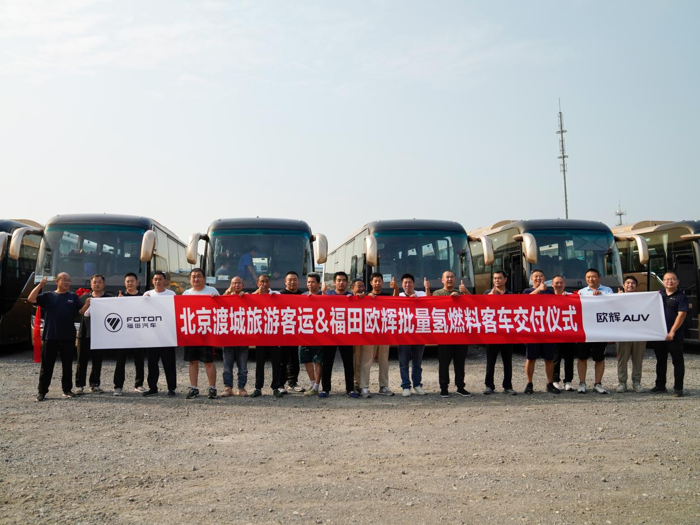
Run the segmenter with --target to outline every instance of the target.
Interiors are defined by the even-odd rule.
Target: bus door
[[[514,293],[520,293],[527,286],[523,286],[523,274],[522,253],[513,253],[509,255],[508,283],[510,283],[510,290]]]
[[[674,255],[673,266],[678,276],[680,282],[679,287],[686,295],[689,301],[689,311],[686,320],[686,328],[685,339],[696,342],[700,341],[698,322],[698,270],[692,254],[685,253]]]

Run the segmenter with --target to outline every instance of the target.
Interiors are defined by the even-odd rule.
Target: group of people
[[[331,394],[333,368],[336,354],[340,353],[344,369],[345,393],[352,398],[370,398],[370,370],[376,360],[379,370],[378,395],[394,396],[389,384],[389,345],[364,345],[360,346],[256,346],[256,364],[254,390],[248,394],[248,346],[223,347],[223,392],[218,394],[214,350],[211,346],[189,346],[184,348],[184,360],[189,363],[189,386],[186,399],[199,397],[199,362],[203,363],[208,383],[208,398],[239,396],[260,397],[265,383],[265,364],[271,362],[271,388],[276,398],[292,393],[326,398]],[[43,401],[48,393],[56,360],[60,354],[63,369],[62,388],[64,398],[85,393],[88,362],[93,362],[88,384],[92,393],[101,393],[101,368],[104,351],[90,349],[90,301],[107,296],[104,276],[97,274],[91,277],[91,292],[80,296],[70,291],[71,277],[65,272],[56,276],[56,291],[40,293],[48,280],[43,278],[30,294],[28,300],[41,307],[44,313],[44,329],[37,401]],[[525,394],[534,394],[535,362],[541,358],[545,362],[546,391],[553,394],[575,390],[583,395],[587,392],[587,370],[589,357],[594,363],[594,390],[601,394],[608,394],[602,383],[605,366],[606,343],[534,343],[526,345]],[[664,288],[661,292],[668,333],[664,341],[656,343],[656,381],[651,393],[666,392],[667,361],[670,353],[674,368],[674,395],[682,397],[684,376],[683,325],[689,308],[688,299],[678,288],[678,275],[668,271],[663,278]],[[335,272],[332,289],[327,289],[318,273],[306,275],[307,292],[299,290],[299,275],[291,270],[285,277],[285,290],[270,291],[270,278],[265,274],[257,276],[255,294],[329,295],[380,296],[385,294],[383,275],[377,271],[371,275],[369,292],[360,278],[349,282],[346,272]],[[136,376],[135,389],[145,397],[158,395],[159,363],[163,366],[169,396],[176,396],[176,347],[133,349]],[[465,387],[465,364],[468,344],[437,345],[440,397],[450,397],[450,370],[452,366],[457,395],[471,396]],[[426,395],[422,382],[423,345],[398,345],[398,355],[402,396]],[[391,294],[409,299],[424,296],[460,295],[470,293],[462,281],[458,286],[454,273],[446,270],[441,277],[442,289],[431,291],[428,280],[424,279],[424,291],[415,290],[415,276],[405,273],[398,284],[393,277],[390,284]],[[632,359],[632,390],[641,392],[642,361],[646,350],[645,342],[619,342],[617,352],[619,393],[627,391],[628,361]],[[516,396],[512,381],[513,344],[488,344],[484,395],[495,394],[495,367],[499,354],[503,363],[503,393]],[[534,270],[530,277],[531,286],[523,294],[567,295],[565,278],[559,274],[553,277],[549,287],[542,270]],[[183,295],[220,295],[216,288],[206,285],[204,271],[196,267],[190,273],[190,287]],[[587,285],[578,294],[596,296],[614,293],[612,289],[601,284],[599,272],[591,267],[585,274]],[[123,396],[127,351],[119,351],[114,374],[114,396]],[[167,286],[167,276],[157,270],[152,277],[153,288],[142,295],[151,298],[175,294]],[[506,274],[499,270],[492,274],[492,288],[484,292],[489,295],[509,294]],[[125,276],[125,288],[118,297],[139,297],[137,274],[130,273]],[[244,280],[236,275],[223,295],[244,295]],[[81,315],[77,348],[76,391],[73,391],[72,366],[76,352],[76,331],[74,320],[76,313]],[[627,276],[619,293],[635,293],[638,285],[635,276]],[[302,363],[309,378],[307,387],[301,386],[299,377]],[[577,358],[578,388],[574,387],[574,362]],[[149,364],[144,388],[144,356]],[[564,360],[564,377],[561,381],[561,361]],[[238,371],[234,388],[234,363]]]

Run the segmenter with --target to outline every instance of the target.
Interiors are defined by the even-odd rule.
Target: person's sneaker
[[[193,399],[199,396],[199,392],[198,388],[190,387],[186,396],[186,399]],[[146,393],[143,394],[146,395]]]
[[[458,388],[456,393],[464,397],[471,397],[471,393],[465,389],[463,388]]]
[[[67,398],[72,398],[76,396],[76,395],[74,392],[70,391],[64,391],[62,395],[62,397]]]
[[[528,383],[524,391],[524,394],[530,395],[534,393],[533,383]]]
[[[627,387],[626,383],[619,383],[616,389],[616,392],[619,393],[624,393],[627,391]]]
[[[486,387],[483,392],[484,395],[491,395],[495,393],[495,391],[494,389],[490,387]]]
[[[563,382],[559,381],[555,381],[551,384],[553,384],[553,386],[561,391],[563,388]]]
[[[503,392],[504,394],[514,396],[518,394],[511,388],[505,388]]]
[[[246,389],[244,388],[239,388],[237,394],[238,396],[243,397],[248,397],[249,395]]]
[[[113,394],[113,396],[122,396],[123,394],[123,389],[121,388],[115,388]]]
[[[448,389],[441,389],[440,396],[443,398],[449,398],[450,396]]]
[[[158,391],[157,390],[149,389],[142,393],[142,396],[145,397],[149,397],[158,395]],[[198,392],[197,390],[197,394],[198,396]]]
[[[169,390],[168,389],[167,396],[173,397],[177,395],[177,394],[175,390]]]
[[[571,382],[565,382],[564,385],[564,390],[567,391],[573,391],[574,389],[574,388]]]
[[[548,393],[555,394],[561,394],[561,388],[560,390],[557,386],[556,387],[557,383],[550,383],[549,385],[548,383],[546,389]]]
[[[402,390],[402,396],[405,397],[409,397],[411,396],[411,392],[409,388],[406,388]]]
[[[663,387],[656,385],[650,389],[650,392],[655,394],[658,393],[663,393],[667,392],[667,391],[666,387]]]
[[[594,385],[594,389],[597,393],[602,394],[608,394],[607,390],[603,387],[601,383],[595,383]]]
[[[415,394],[423,396],[424,395],[426,395],[426,393],[422,386],[415,386],[414,389],[413,388]]]
[[[251,395],[251,397],[256,398],[262,396],[262,393],[260,389],[255,389]]]
[[[104,392],[98,385],[91,387],[91,393],[100,394]]]
[[[303,394],[305,396],[311,396],[318,395],[318,390],[312,389],[314,388],[309,388],[308,390],[307,388]]]
[[[287,389],[286,391],[285,387],[281,387],[277,389],[276,390],[279,392],[280,396],[280,397],[288,394]]]
[[[632,387],[635,392],[637,393],[641,393],[645,392],[644,388],[642,387],[640,383],[633,383]]]
[[[585,394],[587,391],[587,387],[585,382],[580,382],[577,390],[579,394]]]
[[[322,391],[318,393],[318,397],[324,399],[329,397],[329,392]]]
[[[385,387],[380,387],[379,391],[378,392],[379,395],[389,396],[393,396],[394,394],[389,388],[384,386]]]
[[[220,397],[229,397],[233,396],[233,391],[231,387],[226,386]]]
[[[77,387],[75,391],[75,395],[83,395],[84,393],[84,388],[82,387]]]
[[[138,386],[134,388],[135,392],[142,393],[148,390],[146,387],[142,386]]]
[[[684,393],[682,389],[674,389],[673,397],[683,397],[684,395]]]
[[[279,398],[283,397],[284,394],[282,390],[278,389],[274,389],[273,392],[274,397]]]
[[[39,402],[40,402],[44,401],[46,396],[42,393],[38,393],[36,397],[36,401]]]
[[[361,398],[360,397],[360,396],[357,392],[353,390],[354,391],[347,392],[348,397],[355,399]]]
[[[216,399],[217,397],[217,389],[214,387],[209,387],[208,392],[208,399]]]
[[[286,388],[288,392],[293,393],[303,393],[307,390],[305,388],[301,386],[297,383],[293,384],[295,385],[288,385]]]
[[[369,398],[371,398],[371,396],[370,392],[368,388],[362,388],[361,391],[361,396],[366,399]]]

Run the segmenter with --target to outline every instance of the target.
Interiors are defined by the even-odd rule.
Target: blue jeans
[[[411,380],[414,388],[422,385],[422,361],[425,345],[398,345],[398,352],[399,366],[402,383],[401,389],[411,389]],[[409,361],[411,361],[412,367],[410,379],[409,378]]]
[[[238,388],[242,389],[246,386],[248,373],[247,364],[249,351],[248,347],[237,346],[223,348],[223,379],[225,387],[233,388],[233,367],[235,359],[238,370]]]

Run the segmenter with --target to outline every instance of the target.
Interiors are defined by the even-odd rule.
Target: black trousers
[[[114,387],[117,388],[122,389],[125,381],[125,367],[129,353],[132,353],[135,367],[135,387],[141,387],[144,383],[144,348],[135,348],[130,350],[125,349],[121,350],[118,350],[114,375]]]
[[[49,392],[49,387],[51,383],[56,360],[59,354],[61,355],[62,369],[62,388],[63,392],[67,392],[71,391],[73,386],[72,377],[72,365],[76,352],[75,344],[74,340],[69,341],[51,340],[46,340],[42,342],[41,362],[39,380],[38,392],[45,395]]]
[[[440,389],[447,389],[450,384],[449,366],[452,361],[454,363],[455,385],[459,388],[464,388],[465,384],[465,362],[468,349],[468,345],[438,345],[439,377]]]
[[[668,356],[670,353],[674,370],[674,390],[682,390],[684,385],[684,377],[685,371],[683,351],[683,339],[680,340],[657,342],[654,349],[657,361],[656,368],[656,386],[662,387],[666,387]]]
[[[322,349],[322,390],[325,392],[330,392],[334,361],[336,356],[336,349],[340,352],[341,358],[343,363],[345,379],[345,388],[347,393],[354,391],[354,363],[353,346],[324,346]]]
[[[256,349],[256,370],[255,389],[260,390],[263,388],[265,381],[265,363],[269,356],[271,362],[272,372],[272,380],[271,387],[273,390],[281,388],[284,383],[280,381],[280,360],[281,348],[276,346],[258,346]]]
[[[78,342],[76,378],[75,383],[77,387],[85,387],[88,361],[92,360],[92,367],[89,379],[89,386],[99,386],[101,382],[101,371],[104,354],[104,350],[91,350],[91,338],[80,338]]]
[[[149,390],[158,391],[159,369],[159,360],[162,361],[163,368],[166,380],[168,390],[175,391],[177,386],[176,373],[176,347],[158,347],[156,348],[149,348],[143,349],[147,355],[148,367],[148,372],[147,381]]]
[[[286,383],[291,386],[297,384],[299,376],[300,370],[299,355],[298,357],[299,347],[297,346],[282,346],[280,349],[280,379],[282,386]]]
[[[553,378],[553,382],[561,382],[561,361],[564,360],[564,382],[573,382],[574,374],[574,363],[576,355],[576,343],[557,343],[555,350]]]
[[[494,376],[497,359],[500,351],[504,371],[504,375],[502,385],[504,389],[512,389],[512,362],[513,346],[509,344],[495,344],[491,345],[487,345],[487,359],[485,381],[485,386],[495,390]]]

